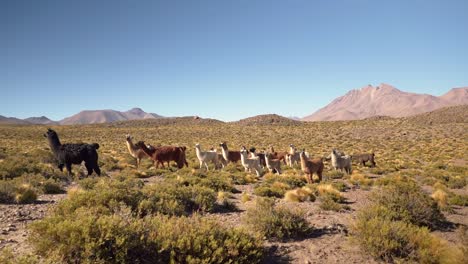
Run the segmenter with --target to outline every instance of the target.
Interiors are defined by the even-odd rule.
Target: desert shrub
[[[189,175],[179,176],[180,182],[185,185],[198,185],[207,187],[215,191],[232,191],[234,187],[233,188],[232,180],[228,174],[221,172],[217,173],[213,173],[209,172],[210,173],[204,174],[199,173],[194,175]]]
[[[48,181],[43,182],[42,187],[41,185],[43,193],[48,194],[55,194],[64,193],[64,191],[61,183],[58,182],[52,179],[46,180]]]
[[[449,188],[456,189],[460,189],[465,187],[467,183],[467,181],[465,177],[459,176],[451,176],[453,177],[449,177],[447,183],[446,183]]]
[[[319,197],[319,201],[320,201],[319,207],[323,210],[330,211],[340,211],[344,209],[349,209],[349,207],[345,206],[342,205],[338,203],[330,196],[326,195],[326,196]]]
[[[385,186],[380,190],[374,192],[371,199],[378,205],[388,208],[388,211],[395,212],[393,220],[400,220],[408,222],[418,226],[426,226],[432,229],[440,225],[445,219],[435,201],[428,195],[415,183],[411,181],[406,182],[396,181],[393,183]]]
[[[85,178],[78,181],[78,185],[83,189],[85,190],[89,190],[94,189],[99,180],[98,178],[88,177],[89,178]]]
[[[9,248],[3,248],[0,252],[0,263],[5,264],[33,264],[40,263],[38,257],[30,254],[19,254],[21,255],[16,254]]]
[[[358,185],[363,187],[367,187],[372,185],[373,183],[374,182],[363,174],[357,173],[355,173],[350,176],[350,182],[355,185]]]
[[[343,182],[332,182],[331,185],[336,189],[341,192],[345,192],[345,191],[350,188]]]
[[[317,199],[316,198],[314,194],[314,191],[308,187],[303,187],[296,189],[287,191],[284,196],[284,200],[291,202],[303,202],[308,201],[313,202]]]
[[[22,155],[18,154],[13,156],[10,156],[4,160],[0,164],[0,177],[5,178],[3,179],[9,178],[13,178],[18,177],[24,174],[31,173],[35,174],[41,172],[41,168],[38,160],[33,158],[29,155]]]
[[[23,185],[17,187],[15,193],[15,200],[16,202],[21,204],[32,203],[36,201],[38,196],[35,190],[31,186],[27,184],[23,184]]]
[[[306,234],[311,231],[311,227],[304,217],[304,212],[297,210],[292,210],[284,206],[275,206],[273,199],[265,198],[257,198],[254,206],[247,209],[244,221],[252,230],[257,232],[269,239],[279,239],[279,240],[298,237]]]
[[[432,198],[436,201],[438,206],[442,209],[448,209],[448,195],[445,191],[441,189],[437,189],[431,194],[431,198]]]
[[[319,197],[328,197],[332,200],[337,203],[341,203],[345,201],[345,199],[341,194],[333,185],[329,184],[320,184],[316,186],[315,187],[316,191]]]
[[[125,207],[111,215],[104,215],[82,208],[68,216],[61,216],[53,215],[32,224],[30,240],[36,252],[50,262],[83,263],[214,263],[257,263],[261,261],[263,254],[262,243],[260,239],[252,236],[243,231],[233,229],[227,230],[214,222],[203,219],[197,216],[176,218],[161,216],[138,218],[132,217],[131,209]]]
[[[254,190],[254,194],[265,197],[272,197],[281,198],[285,195],[286,191],[302,187],[306,185],[306,181],[304,177],[293,175],[289,175],[281,176],[272,174],[268,174],[264,176],[264,181],[258,186]]]
[[[2,180],[0,180],[0,203],[12,203],[15,199],[15,190],[14,192],[15,187],[12,181]]]
[[[281,188],[274,187],[270,186],[259,186],[254,189],[254,194],[258,196],[267,197],[271,197],[282,198],[285,192],[285,189]]]
[[[337,170],[333,170],[328,172],[327,173],[327,177],[330,179],[340,179],[344,177],[344,173],[341,171]]]
[[[159,213],[170,215],[186,215],[196,211],[211,211],[215,205],[217,197],[215,191],[206,187],[197,185],[193,186],[186,186],[181,184],[164,182],[143,187],[143,193],[145,197],[139,204],[139,211],[140,215],[143,215]]]
[[[454,194],[450,194],[449,199],[448,197],[448,202],[450,205],[467,206],[468,206],[468,195],[462,195]]]
[[[137,180],[120,178],[113,179],[101,178],[96,184],[93,189],[87,191],[83,190],[73,192],[69,192],[68,198],[57,205],[55,209],[55,213],[61,215],[66,215],[71,213],[77,209],[82,207],[87,208],[99,208],[101,213],[109,213],[114,211],[116,206],[120,204],[123,204],[129,207],[136,212],[139,204],[143,197],[141,190],[141,182]]]
[[[376,205],[372,205],[360,211],[351,229],[353,240],[356,241],[362,250],[377,258],[392,262],[404,260],[412,262],[427,263],[455,263],[462,258],[462,254],[460,250],[448,246],[446,242],[430,234],[429,230],[425,227],[418,227],[408,222],[392,220],[394,213],[387,208]]]
[[[249,194],[245,192],[243,192],[241,196],[241,202],[244,203],[245,203],[251,200],[251,198]]]
[[[151,219],[156,226],[155,230],[164,230],[164,232],[153,232],[150,236],[154,234],[161,243],[160,251],[164,256],[168,256],[164,263],[258,263],[262,260],[263,254],[262,242],[260,238],[249,235],[243,231],[235,229],[225,229],[213,221],[207,220],[196,216],[192,217],[171,218],[163,217]]]

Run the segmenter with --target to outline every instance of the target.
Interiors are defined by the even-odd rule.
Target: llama
[[[201,151],[201,147],[199,143],[195,145],[196,155],[200,163],[200,169],[202,169],[203,165],[205,165],[208,172],[209,169],[208,164],[208,162],[213,162],[215,166],[215,170],[218,166],[218,152],[217,154],[216,150],[210,151]]]
[[[101,173],[98,163],[98,154],[96,150],[100,147],[98,143],[87,144],[83,143],[73,144],[61,144],[57,133],[53,130],[49,128],[44,135],[48,140],[49,145],[54,155],[58,162],[58,167],[62,172],[64,165],[68,172],[68,176],[72,176],[72,164],[81,164],[84,160],[88,175],[88,176],[92,174],[93,170],[99,177]]]
[[[292,167],[296,164],[299,164],[300,161],[299,152],[296,152],[296,147],[292,144],[290,144],[290,150],[288,154],[286,155],[285,160],[286,158],[286,163],[291,167]],[[306,156],[308,156],[307,154],[306,152]]]
[[[285,152],[275,152],[274,148],[271,145],[270,150],[270,152],[272,156],[272,158],[280,160],[282,160],[284,164],[288,164],[286,162],[286,155],[289,153]]]
[[[183,167],[184,165],[189,166],[185,159],[185,153],[186,147],[164,146],[159,147],[152,149],[148,148],[143,141],[138,141],[135,145],[142,149],[154,162],[155,168],[159,168],[160,163],[164,169],[164,162],[166,162],[175,161],[179,169]]]
[[[279,176],[281,173],[281,164],[280,160],[276,159],[272,159],[272,157],[271,153],[266,152],[265,155],[266,166],[272,174],[276,172]]]
[[[306,179],[309,184],[313,183],[313,174],[316,173],[319,179],[319,183],[322,179],[322,175],[324,167],[324,165],[322,159],[310,159],[306,157],[305,152],[306,151],[301,151],[299,157],[300,155],[301,167],[302,171],[306,174]]]
[[[262,170],[260,166],[259,158],[248,158],[247,150],[244,147],[240,152],[241,158],[241,162],[244,167],[246,172],[253,172],[251,171],[255,170],[257,176],[260,177],[262,173]]]
[[[218,145],[221,146],[221,149],[223,157],[227,162],[231,162],[236,163],[240,160],[241,160],[241,155],[239,151],[229,151],[227,146],[226,142],[223,142]]]
[[[369,161],[370,161],[371,165],[371,167],[375,167],[376,166],[375,159],[375,154],[373,153],[364,153],[360,154],[356,154],[351,156],[352,161],[356,161],[363,166],[366,166],[366,162]]]
[[[331,161],[332,167],[336,170],[338,169],[342,171],[344,170],[347,174],[351,174],[352,167],[351,164],[351,157],[348,155],[341,156],[335,149],[333,149],[330,155],[331,157]]]
[[[136,158],[136,167],[139,168],[141,161],[141,160],[149,157],[142,149],[134,145],[132,139],[133,139],[128,133],[126,136],[126,144],[130,154],[135,158]],[[148,148],[152,149],[152,146],[148,146]]]
[[[250,155],[251,153],[251,158],[253,158],[258,157],[260,162],[260,164],[263,168],[266,167],[265,154],[261,152],[262,153],[255,153],[256,149],[255,147],[251,147],[249,150]]]

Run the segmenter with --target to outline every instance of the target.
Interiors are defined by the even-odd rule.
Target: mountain
[[[468,123],[468,105],[459,105],[455,106],[446,107],[429,112],[412,116],[405,118],[405,121],[420,124],[424,124],[435,125],[451,123]]]
[[[349,120],[362,119],[377,116],[404,117],[432,111],[443,107],[468,104],[468,87],[456,88],[439,97],[426,94],[418,94],[401,91],[390,85],[386,84],[382,84],[376,87],[369,85],[360,89],[351,90],[343,96],[337,98],[327,105],[311,115],[304,117],[302,121],[318,121]]]
[[[144,112],[141,108],[134,108],[133,109],[123,112],[108,109],[104,110],[86,110],[72,116],[59,121],[61,125],[84,124],[106,123],[111,122],[130,120],[132,120],[162,118],[163,117],[156,114]]]
[[[253,125],[296,125],[301,124],[301,122],[296,120],[291,119],[289,118],[274,114],[267,114],[263,115],[259,115],[243,119],[233,122],[234,123],[241,125],[248,125],[246,126]]]
[[[12,117],[7,117],[0,115],[0,124],[32,124],[27,121],[20,119]]]
[[[28,123],[35,124],[54,125],[58,125],[59,123],[55,121],[51,120],[48,118],[44,116],[40,116],[42,117],[32,117],[24,119],[24,121],[27,121]]]

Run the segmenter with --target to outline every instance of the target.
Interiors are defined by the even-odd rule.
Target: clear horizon
[[[238,1],[234,2],[216,1],[141,1],[134,3],[123,1],[1,1],[0,6],[1,35],[0,50],[0,84],[3,101],[0,107],[0,115],[21,118],[44,116],[56,121],[85,110],[111,109],[125,112],[134,107],[164,116],[197,116],[232,121],[260,114],[275,113],[284,116],[305,117],[352,89],[360,88],[368,84],[388,83],[405,92],[423,93],[439,96],[456,87],[468,86],[468,28],[468,1],[401,1],[383,2],[358,0],[346,1],[317,1]]]

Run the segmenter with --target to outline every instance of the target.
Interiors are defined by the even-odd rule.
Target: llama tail
[[[96,149],[99,149],[100,145],[97,143],[93,143],[90,145]]]

